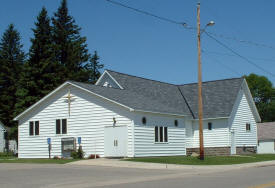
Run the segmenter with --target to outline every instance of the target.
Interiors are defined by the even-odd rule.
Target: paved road
[[[71,188],[75,187],[82,188],[102,187],[119,188],[152,188],[156,187],[161,188],[181,188],[185,187],[200,188],[230,188],[234,187],[239,188],[245,188],[254,186],[254,188],[260,188],[275,187],[275,166],[256,167],[220,172],[208,173],[204,171],[201,174],[199,171],[190,169],[171,170],[163,169],[158,169],[152,170],[148,169],[126,168],[95,166],[65,165],[55,165],[25,164],[0,164],[0,188]]]

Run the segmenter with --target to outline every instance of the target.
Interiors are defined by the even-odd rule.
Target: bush
[[[58,156],[54,156],[53,159],[57,159],[55,160],[62,159]]]
[[[84,157],[84,153],[81,146],[80,146],[77,151],[73,151],[71,154],[71,157],[74,159],[83,159]]]
[[[90,154],[92,155],[89,155],[88,159],[91,159],[100,158],[100,156],[96,154],[97,155],[93,154]]]
[[[0,157],[10,157],[14,156],[13,152],[0,152]]]

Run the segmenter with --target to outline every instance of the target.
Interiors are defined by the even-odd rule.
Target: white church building
[[[22,113],[17,116],[14,120],[18,121],[18,158],[49,158],[49,143],[51,156],[68,157],[71,151],[76,149],[81,145],[86,157],[94,153],[102,157],[132,157],[189,155],[193,152],[199,152],[197,84],[190,84],[176,85],[124,74],[109,70],[105,70],[95,85],[71,81],[67,81]],[[229,79],[204,82],[203,87],[204,146],[206,155],[224,155],[250,153],[255,153],[257,146],[257,131],[256,122],[260,122],[260,118],[246,82],[244,78]]]

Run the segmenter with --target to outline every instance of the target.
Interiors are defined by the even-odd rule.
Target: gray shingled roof
[[[257,128],[258,140],[262,140],[275,139],[275,122],[267,122],[265,123],[257,123]]]
[[[104,97],[121,104],[136,110],[148,111],[164,113],[179,114],[184,115],[188,115],[190,114],[185,114],[185,112],[177,110],[180,108],[176,108],[170,107],[170,106],[160,102],[157,96],[154,100],[154,98],[139,94],[130,90],[124,89],[123,90],[119,89],[112,88],[100,86],[89,84],[79,82],[69,81],[72,83],[81,87],[97,94]]]
[[[235,78],[233,79],[229,79],[213,81],[205,82],[202,84],[203,106],[203,118],[229,117],[231,113],[236,99],[242,83],[244,78]],[[198,87],[195,83],[193,84],[188,84],[179,86],[189,105],[195,117],[198,118]]]
[[[90,91],[131,108],[137,110],[157,112],[161,113],[178,114],[187,116],[191,116],[196,119],[198,115],[197,90],[197,84],[176,85],[152,80],[116,72],[115,71],[107,70],[110,75],[124,88],[122,89],[118,89],[83,83],[71,81],[69,81],[75,84]],[[233,106],[242,83],[244,78],[237,78],[233,79],[229,79],[206,82],[203,83],[203,101],[204,105],[203,110],[203,117],[205,118],[228,117],[232,111]]]

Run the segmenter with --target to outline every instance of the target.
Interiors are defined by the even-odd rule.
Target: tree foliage
[[[81,28],[76,25],[73,17],[69,15],[67,4],[67,0],[62,0],[61,4],[57,11],[52,19],[53,25],[53,41],[55,45],[56,59],[62,66],[62,70],[61,81],[71,80],[87,82],[89,78],[89,76],[84,68],[85,64],[89,61],[90,55],[88,51],[86,42],[86,38],[80,36],[80,32]]]
[[[50,23],[50,18],[48,17],[46,9],[43,7],[37,18],[37,22],[35,22],[35,28],[32,30],[34,34],[34,38],[30,39],[32,44],[29,51],[29,59],[24,65],[23,69],[23,73],[20,79],[20,88],[18,89],[17,96],[19,100],[16,106],[16,114],[20,113],[27,107],[33,104],[43,97],[60,84],[61,80],[58,76],[57,70],[60,70],[59,66],[55,59],[55,53],[53,49],[53,44],[51,28]]]
[[[99,62],[100,57],[98,56],[97,51],[95,51],[93,56],[90,59],[89,64],[88,62],[85,66],[86,71],[87,70],[89,77],[89,82],[93,83],[93,84],[97,81],[101,74],[100,70],[105,66]]]
[[[0,44],[0,121],[11,128],[10,138],[16,138],[17,134],[17,128],[16,124],[13,120],[14,117],[22,112],[54,89],[59,85],[68,80],[72,80],[91,83],[95,83],[100,75],[100,70],[104,66],[98,62],[99,58],[96,51],[92,58],[91,58],[87,48],[86,39],[80,35],[81,28],[76,24],[73,18],[69,13],[66,0],[62,0],[59,8],[51,19],[48,15],[47,10],[43,7],[38,16],[33,29],[33,38],[31,38],[31,48],[30,46],[27,61],[20,42],[20,36],[18,32],[11,23],[3,35]]]
[[[18,87],[19,79],[21,74],[24,61],[25,55],[22,49],[23,46],[20,42],[20,36],[19,32],[15,29],[13,24],[10,24],[7,29],[4,33],[1,39],[0,46],[0,119],[6,126],[10,127],[14,126],[13,118],[15,110],[15,106],[18,101],[17,100],[16,94]]]
[[[263,122],[274,121],[275,121],[275,89],[271,82],[264,76],[260,76],[255,74],[251,74],[247,76],[246,75],[246,79],[252,95],[260,115]]]

